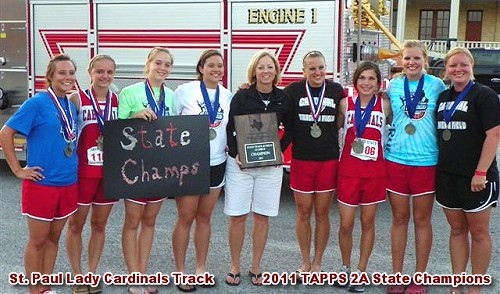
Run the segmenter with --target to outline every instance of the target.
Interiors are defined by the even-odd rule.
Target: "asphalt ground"
[[[223,214],[224,196],[221,195],[213,215],[213,228],[208,263],[209,271],[216,276],[218,284],[212,288],[197,288],[197,293],[347,293],[346,289],[329,286],[284,285],[255,287],[251,283],[247,273],[250,267],[251,238],[251,218],[248,219],[246,237],[242,255],[242,278],[240,286],[232,287],[225,284],[224,280],[229,270],[230,262],[227,235],[228,217]],[[9,284],[9,273],[14,272],[19,273],[24,271],[23,254],[27,238],[26,220],[20,213],[20,195],[21,181],[13,176],[5,161],[0,161],[0,200],[2,204],[0,208],[0,293],[27,293],[27,286],[13,286]],[[283,183],[281,203],[279,216],[271,218],[269,238],[261,266],[262,270],[286,275],[295,271],[300,266],[300,256],[295,234],[295,205],[289,186],[289,176],[285,174]],[[156,233],[149,268],[150,273],[160,272],[168,276],[174,269],[171,245],[171,236],[176,217],[176,209],[174,200],[165,200],[157,222]],[[115,275],[127,273],[121,251],[121,228],[123,223],[124,209],[121,200],[114,208],[107,229],[107,238],[98,275],[108,271]],[[391,272],[390,236],[391,212],[389,202],[380,205],[376,220],[376,241],[367,271],[370,276],[374,272]],[[450,274],[451,268],[448,247],[449,228],[441,208],[435,205],[433,210],[434,238],[428,269],[428,274]],[[500,277],[500,216],[499,207],[493,210],[491,225],[491,233],[493,237],[493,254],[489,272],[493,279],[492,285],[483,288],[483,293],[500,293],[500,286],[498,282]],[[337,235],[339,219],[336,201],[331,209],[332,229],[329,244],[325,253],[323,263],[323,272],[338,272],[341,262]],[[411,224],[407,248],[404,273],[411,274],[415,263],[413,229]],[[70,272],[64,244],[65,232],[63,232],[54,272]],[[357,220],[355,230],[353,256],[353,264],[357,264],[360,227]],[[103,293],[127,293],[127,286],[106,285]],[[191,242],[188,252],[188,270],[194,273],[194,250]],[[366,286],[366,293],[385,293],[386,286],[378,285]],[[428,293],[447,293],[450,286],[430,286]],[[158,287],[161,293],[180,293],[173,284]],[[72,293],[68,285],[52,287],[59,293]],[[84,233],[84,242],[88,240],[89,229],[86,225]]]

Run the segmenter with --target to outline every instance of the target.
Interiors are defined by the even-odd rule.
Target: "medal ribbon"
[[[406,104],[406,108],[411,119],[414,118],[415,113],[417,105],[421,98],[424,82],[424,75],[422,75],[420,79],[413,97],[411,96],[409,88],[409,83],[407,78],[405,75],[404,84],[404,91]]]
[[[319,98],[316,104],[314,100],[315,99],[313,99],[309,85],[307,81],[306,81],[305,85],[306,91],[308,98],[310,110],[312,116],[315,122],[318,122],[319,118],[321,115],[322,104],[323,104],[326,82],[323,82],[323,84],[319,93]]]
[[[209,117],[209,121],[211,125],[213,125],[216,119],[218,110],[220,106],[220,102],[219,99],[220,93],[219,86],[217,86],[215,94],[215,97],[213,105],[210,101],[209,95],[207,89],[207,88],[203,80],[201,80],[200,83],[200,87],[204,101],[207,111]]]
[[[455,112],[458,105],[467,95],[471,89],[474,84],[471,80],[469,82],[465,88],[458,96],[450,108],[445,107],[444,112],[444,119],[447,125],[450,122],[452,117]]]
[[[102,133],[103,135],[104,122],[110,120],[111,120],[112,114],[112,97],[116,94],[112,93],[109,89],[108,91],[105,104],[104,113],[102,111],[98,104],[98,101],[95,95],[93,88],[89,89],[91,90],[87,90],[84,92],[82,91],[85,95],[90,101],[94,112],[96,116],[97,123],[99,127],[101,135]]]
[[[149,105],[154,112],[155,112],[157,116],[165,116],[165,93],[163,85],[163,82],[160,86],[160,97],[158,103],[155,101],[154,96],[154,92],[152,88],[148,79],[146,79],[145,84],[145,90],[147,98]]]
[[[62,98],[65,102],[66,110],[64,110],[59,102],[57,97],[55,93],[51,87],[48,88],[48,93],[52,100],[61,118],[60,122],[63,129],[63,134],[66,141],[71,142],[76,136],[73,127],[74,122],[73,118],[68,99],[67,97]]]
[[[361,138],[366,128],[366,126],[371,115],[372,110],[373,110],[376,99],[375,95],[371,99],[363,112],[361,109],[361,100],[358,96],[355,102],[355,120],[354,124],[356,136],[356,138]]]

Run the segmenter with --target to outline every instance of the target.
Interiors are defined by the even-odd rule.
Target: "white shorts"
[[[279,208],[282,181],[283,177],[283,170],[281,166],[275,167],[250,168],[241,170],[233,157],[228,156],[226,170],[226,182],[224,187],[225,197],[224,214],[231,216],[238,216],[247,214],[251,211],[266,216],[277,216]]]

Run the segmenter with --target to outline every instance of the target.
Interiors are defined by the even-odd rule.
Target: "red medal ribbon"
[[[71,142],[76,138],[76,134],[73,127],[74,123],[73,116],[70,107],[68,98],[66,97],[63,98],[65,102],[66,106],[66,110],[63,109],[59,101],[57,96],[51,87],[49,87],[47,92],[52,100],[59,114],[61,119],[60,118],[61,125],[63,129],[63,135],[67,142]]]
[[[113,97],[117,95],[109,90],[108,89],[104,110],[104,114],[100,107],[98,106],[99,102],[95,95],[95,92],[92,87],[90,90],[84,91],[81,92],[90,100],[93,110],[96,115],[97,121],[101,134],[103,134],[104,122],[112,119],[112,105]]]
[[[305,86],[308,99],[309,103],[309,107],[311,112],[311,114],[315,122],[318,122],[320,115],[321,117],[321,113],[322,105],[324,100],[324,96],[326,84],[324,81],[321,89],[319,93],[319,98],[316,104],[314,100],[311,93],[310,88],[307,81],[306,80]]]

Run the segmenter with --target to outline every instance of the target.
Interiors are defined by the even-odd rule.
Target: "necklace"
[[[270,101],[271,92],[267,93],[262,93],[259,91],[257,91],[258,94],[262,101],[265,105],[267,107],[269,105]]]

